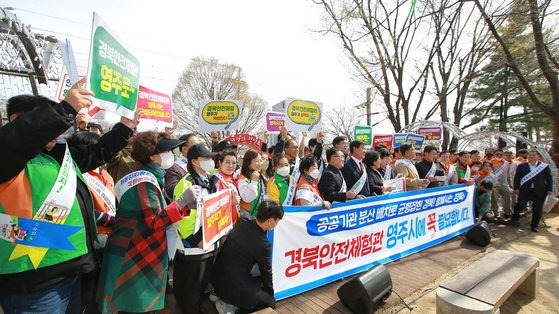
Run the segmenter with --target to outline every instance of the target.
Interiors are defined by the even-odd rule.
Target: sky
[[[364,101],[362,89],[352,78],[347,67],[348,61],[338,40],[331,35],[325,36],[314,31],[322,25],[322,8],[308,0],[293,0],[271,1],[267,0],[143,1],[122,0],[76,1],[0,0],[0,6],[14,8],[13,12],[26,24],[30,24],[34,32],[54,35],[60,39],[67,38],[71,40],[80,72],[84,72],[87,65],[93,11],[97,12],[141,62],[141,83],[149,88],[163,92],[171,93],[176,85],[178,77],[194,56],[215,57],[221,61],[238,65],[243,69],[250,92],[261,96],[271,106],[288,97],[322,102],[327,109],[336,106],[353,106]]]

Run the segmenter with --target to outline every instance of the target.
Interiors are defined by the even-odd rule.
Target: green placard
[[[92,38],[88,71],[88,87],[95,93],[95,100],[93,105],[129,118],[133,118],[136,107],[139,86],[140,68],[140,64],[138,59],[127,50],[121,42],[115,37],[110,29],[97,13],[94,13],[94,17],[92,33]]]
[[[354,139],[363,141],[367,146],[371,146],[372,144],[372,128],[369,126],[355,126],[354,129]]]

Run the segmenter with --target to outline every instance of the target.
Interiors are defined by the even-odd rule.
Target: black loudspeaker
[[[384,265],[377,265],[369,270],[365,273],[352,279],[340,287],[337,291],[338,296],[342,303],[354,313],[373,313],[373,305],[380,300],[388,298],[392,290],[392,283],[390,275],[388,271]]]
[[[465,237],[471,242],[476,245],[485,247],[490,244],[491,238],[491,231],[489,226],[486,221],[480,221],[470,228],[466,233]]]

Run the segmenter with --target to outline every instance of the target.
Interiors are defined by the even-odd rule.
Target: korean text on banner
[[[200,102],[199,125],[200,132],[225,131],[237,130],[239,127],[240,117],[243,107],[243,102],[236,100],[204,100]]]
[[[315,133],[319,132],[322,126],[322,113],[323,103],[317,102],[287,98],[285,102],[286,106],[285,119],[285,124],[288,130],[295,132],[308,132]]]
[[[259,151],[262,149],[262,145],[263,143],[262,139],[261,139],[256,136],[248,134],[242,133],[241,134],[237,134],[232,136],[230,136],[224,139],[225,140],[233,142],[236,146],[244,145]]]
[[[422,128],[418,128],[417,133],[424,136],[426,141],[440,141],[442,138],[442,131],[441,127],[424,127]]]
[[[372,143],[372,128],[369,126],[362,126],[356,125],[354,128],[354,137],[356,140],[360,140],[364,142],[366,146],[370,147]]]
[[[393,146],[393,135],[374,135],[373,138],[373,147],[377,147],[380,144],[385,145],[389,151],[391,151]]]
[[[273,245],[272,259],[274,291],[276,299],[283,299],[358,273],[364,271],[377,264],[384,264],[418,252],[438,244],[464,232],[474,224],[474,186],[455,185],[431,189],[391,194],[334,204],[332,209],[328,211],[317,207],[284,207],[285,214],[282,220],[274,230],[269,233],[269,238]]]
[[[266,126],[268,131],[271,132],[279,132],[282,126],[284,126],[285,122],[285,113],[267,112],[266,117]]]
[[[408,134],[395,133],[393,137],[393,147],[396,148],[406,143],[406,141]]]
[[[425,136],[421,135],[413,134],[408,134],[408,135],[405,142],[413,146],[415,150],[420,150],[422,147],[425,140]]]
[[[64,70],[61,74],[56,93],[56,100],[59,102],[63,101],[66,96],[67,93],[72,86],[73,85],[66,70]],[[79,76],[79,80],[80,79],[84,78],[84,76]]]
[[[203,249],[206,250],[208,249],[223,236],[233,228],[232,218],[231,191],[227,189],[216,193],[214,193],[204,197],[203,208],[203,222],[202,226],[203,230]]]
[[[138,59],[128,51],[122,43],[110,29],[106,23],[101,19],[97,13],[94,13],[87,77],[88,77],[87,88],[91,89],[95,95],[93,106],[98,107],[125,117],[132,119],[136,108],[138,94],[140,71],[140,64]]]
[[[139,86],[137,106],[140,111],[140,117],[144,119],[149,119],[169,124],[171,124],[173,120],[172,113],[172,101],[170,96],[166,94],[151,90],[143,86]]]

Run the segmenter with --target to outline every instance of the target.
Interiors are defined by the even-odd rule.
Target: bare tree
[[[554,53],[550,46],[553,42],[559,40],[559,36],[556,32],[546,39],[543,32],[544,24],[548,23],[550,29],[555,29],[558,21],[559,10],[551,4],[558,5],[550,0],[526,0],[528,3],[528,13],[531,22],[535,55],[542,75],[545,79],[551,94],[551,100],[548,101],[540,97],[527,78],[528,73],[524,73],[517,59],[514,55],[498,29],[499,23],[503,17],[508,15],[512,7],[512,0],[501,0],[497,1],[489,0],[483,2],[479,0],[468,0],[473,2],[483,17],[484,20],[493,37],[497,41],[505,56],[507,64],[516,77],[522,87],[525,91],[533,105],[550,117],[552,122],[553,138],[552,149],[554,162],[559,165],[559,80],[558,76],[559,72],[559,56]]]
[[[195,57],[180,76],[179,81],[173,93],[174,114],[179,122],[178,131],[199,133],[199,118],[200,101],[207,99],[221,100],[228,99],[242,100],[244,106],[241,115],[239,133],[255,134],[264,128],[263,118],[267,107],[266,103],[261,97],[251,95],[248,91],[248,86],[241,69],[238,65],[220,63],[216,58]],[[211,142],[209,134],[200,134],[207,142]],[[222,137],[230,136],[233,132],[223,132]]]
[[[396,131],[407,125],[419,119],[428,84],[429,67],[435,54],[436,38],[441,35],[431,29],[426,6],[410,9],[413,1],[403,0],[370,0],[366,1],[352,0],[312,0],[324,8],[326,24],[321,32],[325,34],[334,34],[339,38],[351,61],[358,77],[368,85],[372,85],[380,97],[380,103]],[[427,112],[434,110],[422,108]]]
[[[475,6],[452,0],[430,0],[426,2],[435,32],[443,35],[435,37],[436,46],[434,61],[430,64],[431,78],[437,103],[425,116],[426,121],[439,111],[441,122],[450,122],[460,127],[467,128],[477,124],[484,119],[492,106],[486,106],[490,108],[480,118],[472,120],[465,119],[473,110],[486,103],[486,99],[473,104],[468,100],[468,94],[472,82],[480,72],[481,67],[490,55],[491,43],[491,35],[484,26],[482,16],[476,12]],[[446,149],[449,145],[450,133],[445,129],[442,146]],[[450,147],[456,147],[457,139],[453,138]],[[463,126],[464,122],[469,124]]]
[[[323,126],[325,133],[330,139],[334,137],[339,135],[344,136],[349,140],[353,139],[353,134],[357,119],[355,117],[355,111],[352,107],[346,106],[340,106],[332,109],[327,113]]]

